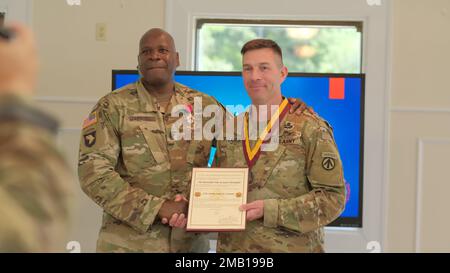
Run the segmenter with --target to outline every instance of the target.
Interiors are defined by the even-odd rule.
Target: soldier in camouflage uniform
[[[10,26],[15,36],[9,41],[0,39],[0,189],[0,252],[55,252],[64,250],[67,240],[70,212],[70,203],[72,196],[73,177],[64,159],[56,148],[54,135],[57,129],[57,123],[54,119],[38,110],[29,102],[27,97],[31,95],[34,88],[37,68],[37,59],[33,37],[29,29],[21,25]]]
[[[344,209],[345,195],[342,164],[333,136],[332,128],[316,114],[305,112],[301,115],[288,114],[289,104],[286,104],[281,94],[281,84],[287,76],[287,70],[282,63],[282,51],[274,41],[261,39],[248,42],[242,49],[243,59],[243,75],[244,83],[253,105],[287,105],[279,117],[279,144],[275,151],[259,151],[251,158],[252,149],[258,141],[250,140],[247,146],[244,142],[227,141],[221,143],[218,166],[223,167],[249,167],[248,203],[240,208],[247,211],[247,225],[245,231],[237,232],[219,233],[217,252],[324,252],[324,240],[323,227],[337,218]],[[243,128],[238,128],[236,134],[242,139]],[[248,119],[249,113],[244,113],[244,119]]]
[[[171,116],[172,108],[178,105],[184,105],[187,112],[192,112],[195,97],[202,98],[203,108],[209,105],[219,105],[217,101],[209,96],[174,82],[173,76],[179,61],[172,37],[161,29],[150,29],[140,40],[139,69],[142,78],[138,82],[127,85],[101,98],[83,125],[80,147],[79,162],[79,178],[83,191],[104,209],[103,221],[97,244],[97,252],[208,252],[210,242],[175,226],[185,224],[186,199],[178,202],[171,201],[178,195],[189,196],[192,166],[206,167],[211,144],[210,140],[198,141],[179,140],[175,141],[171,133],[172,124],[180,118]],[[171,219],[174,214],[175,223],[170,222],[170,226],[162,223],[163,218]]]

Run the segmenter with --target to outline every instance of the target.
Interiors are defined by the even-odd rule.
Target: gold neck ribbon
[[[260,153],[261,145],[263,144],[264,140],[276,122],[282,119],[288,108],[289,104],[288,100],[285,98],[280,105],[276,112],[272,116],[260,137],[258,139],[253,149],[250,146],[248,127],[248,113],[246,113],[244,120],[244,138],[243,142],[244,150],[244,154],[249,167],[252,167],[258,158]]]

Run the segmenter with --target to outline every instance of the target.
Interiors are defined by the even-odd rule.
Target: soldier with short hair
[[[221,144],[218,166],[223,167],[249,167],[248,203],[240,207],[247,212],[247,225],[245,231],[219,233],[217,252],[324,252],[323,227],[337,218],[344,209],[345,201],[345,190],[342,165],[333,135],[332,129],[326,121],[310,111],[306,111],[299,115],[289,113],[290,105],[281,93],[281,84],[287,76],[289,70],[283,65],[281,48],[273,40],[258,39],[247,42],[242,48],[243,62],[242,74],[245,87],[255,107],[243,114],[243,128],[237,128],[236,133],[241,142],[229,141]],[[255,139],[251,139],[251,135],[258,135],[251,129],[250,122],[265,127],[268,133],[266,138],[261,134]],[[273,135],[278,134],[279,140],[275,149],[264,151],[264,146]],[[265,116],[260,113],[264,106],[269,111]],[[278,111],[270,111],[272,105],[278,106]],[[272,122],[280,126],[267,127]]]
[[[0,211],[1,218],[0,225],[0,252],[59,252],[65,250],[69,228],[73,185],[73,177],[66,162],[56,147],[54,136],[58,128],[57,122],[50,116],[35,108],[30,98],[35,89],[38,64],[35,43],[31,30],[20,24],[11,24],[8,31],[1,29],[3,35],[0,39]]]

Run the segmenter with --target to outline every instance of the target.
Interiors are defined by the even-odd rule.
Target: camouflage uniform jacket
[[[304,113],[300,116],[288,113],[281,122],[279,128],[279,145],[275,151],[262,151],[260,156],[249,172],[248,203],[257,200],[264,200],[264,217],[248,223],[245,231],[239,232],[219,233],[217,252],[323,252],[323,227],[338,217],[343,210],[345,201],[345,189],[343,179],[343,170],[339,154],[333,137],[332,130],[327,123],[317,116],[309,113]],[[219,162],[220,167],[248,167],[247,163],[244,157],[242,141],[238,142],[221,142]],[[256,141],[249,141],[252,148]],[[237,132],[243,132],[241,127]]]
[[[70,217],[74,178],[66,162],[56,147],[54,135],[58,126],[57,122],[51,117],[37,109],[30,103],[17,96],[1,96],[0,101],[0,213],[1,217],[0,226],[0,252],[57,252],[64,251],[66,246]]]
[[[201,97],[203,105],[219,105],[213,98],[179,84],[175,83],[175,91],[164,114],[158,111],[156,99],[146,90],[140,80],[116,90],[100,99],[83,126],[81,138],[79,160],[79,178],[83,191],[104,210],[103,221],[97,244],[97,252],[187,252],[194,250],[192,244],[197,234],[188,234],[180,229],[161,224],[157,213],[166,199],[171,199],[177,194],[189,195],[192,166],[205,167],[207,164],[211,141],[199,141],[173,140],[170,129],[178,117],[171,117],[171,109],[177,105],[184,105],[189,109],[193,109],[194,97]],[[208,241],[203,241],[200,247],[195,251],[208,251]]]

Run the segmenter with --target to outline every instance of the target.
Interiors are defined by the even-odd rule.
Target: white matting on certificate
[[[191,186],[187,226],[187,231],[238,231],[245,230],[246,219],[246,215],[245,211],[240,211],[239,206],[247,202],[248,168],[193,168]]]

